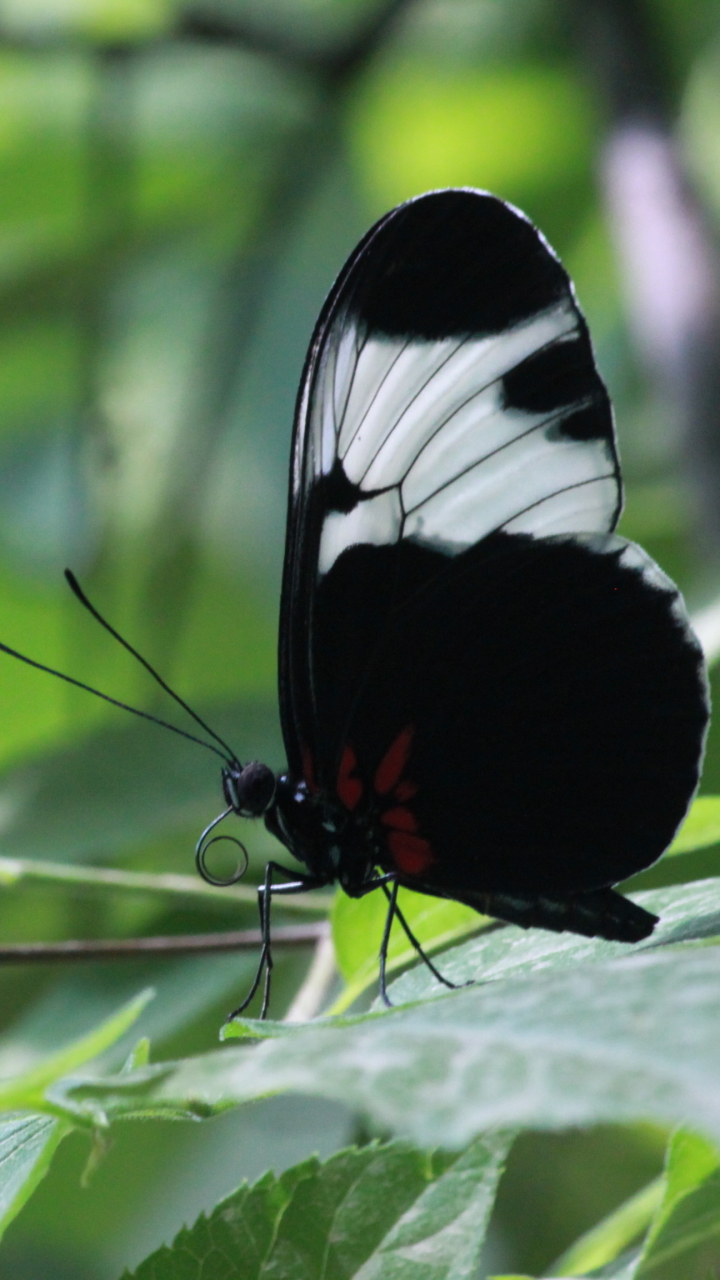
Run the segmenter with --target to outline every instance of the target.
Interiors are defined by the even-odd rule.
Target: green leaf
[[[720,796],[700,796],[695,799],[685,820],[674,840],[663,856],[668,857],[691,852],[720,843]]]
[[[219,1037],[222,1042],[232,1039],[252,1040],[281,1039],[293,1034],[295,1024],[290,1022],[278,1022],[271,1019],[263,1020],[241,1016],[235,1016],[221,1027]],[[338,1020],[333,1019],[333,1025],[336,1025]]]
[[[662,1176],[655,1179],[626,1201],[602,1221],[581,1236],[552,1266],[553,1277],[573,1277],[602,1267],[618,1258],[649,1226],[665,1195],[666,1179]]]
[[[181,1231],[170,1247],[163,1247],[142,1263],[131,1280],[248,1280],[274,1274],[292,1280],[395,1280],[422,1273],[423,1280],[470,1280],[475,1274],[499,1177],[511,1139],[508,1135],[496,1135],[477,1141],[458,1157],[427,1154],[399,1142],[342,1151],[323,1164],[314,1157],[277,1178],[270,1172],[251,1188],[245,1185],[218,1206],[209,1217],[201,1216],[192,1228]]]
[[[677,1267],[680,1260],[720,1236],[720,1152],[704,1138],[685,1129],[673,1134],[668,1147],[665,1173],[579,1240],[554,1265],[551,1272],[558,1276],[578,1276],[599,1269],[618,1256],[652,1217],[652,1223],[641,1248],[619,1258],[617,1266],[601,1271],[606,1280],[639,1280],[669,1263]]]
[[[350,1006],[362,991],[377,980],[379,969],[378,956],[388,908],[387,900],[382,892],[373,892],[359,899],[352,899],[340,889],[336,895],[331,914],[333,938],[338,966],[348,985],[330,1012],[340,1013]],[[431,952],[481,928],[488,923],[488,918],[462,904],[401,889],[398,896],[398,903],[409,925],[423,946]],[[396,919],[393,925],[388,952],[388,972],[393,972],[417,959],[417,954]]]
[[[715,938],[720,936],[720,878],[711,879],[630,895],[636,901],[659,916],[661,920],[650,937],[632,947],[626,944],[586,938],[570,933],[556,934],[540,929],[525,930],[512,926],[490,930],[442,955],[436,964],[444,976],[458,985],[481,978],[486,981],[549,969],[575,969],[578,965],[625,956],[638,956],[667,945]],[[395,1003],[417,1000],[444,990],[423,964],[419,964],[390,986],[390,996]]]
[[[639,1260],[636,1273],[638,1277],[650,1274],[658,1267],[678,1259],[708,1241],[715,1240],[720,1236],[720,1152],[705,1139],[682,1129],[672,1137],[668,1150],[665,1178],[665,1194],[656,1214]]]
[[[596,1280],[635,1280],[639,1260],[642,1252],[636,1249],[628,1251],[612,1264],[596,1273]]]
[[[0,1108],[7,1110],[30,1109],[45,1110],[44,1092],[50,1085],[95,1058],[118,1040],[136,1020],[153,996],[152,990],[147,990],[128,1002],[91,1032],[47,1057],[29,1071],[0,1083]]]
[[[56,1149],[63,1137],[69,1132],[70,1126],[60,1120],[32,1113],[11,1115],[0,1121],[0,1235],[19,1212],[46,1173]]]
[[[282,1091],[330,1097],[365,1110],[379,1126],[388,1127],[420,1144],[459,1147],[484,1131],[519,1126],[553,1128],[646,1118],[675,1123],[683,1120],[720,1136],[720,1083],[716,1066],[720,1052],[720,948],[714,947],[666,948],[561,970],[522,974],[466,988],[425,1003],[347,1019],[343,1025],[300,1025],[285,1037],[244,1048],[232,1048],[115,1077],[64,1082],[49,1097],[85,1116],[209,1116],[244,1101]]]
[[[488,980],[549,968],[564,968],[593,960],[604,960],[629,954],[628,945],[585,938],[572,933],[555,934],[545,930],[524,930],[518,927],[505,926],[483,931],[477,938],[445,953],[437,963],[444,976],[459,985],[482,978]],[[662,918],[650,938],[632,949],[631,955],[673,943],[696,941],[720,936],[720,879],[713,879],[631,895]],[[418,1000],[447,991],[421,962],[389,987],[395,1004]],[[223,1027],[222,1038],[267,1038],[287,1035],[290,1029],[286,1023],[238,1018]],[[336,1015],[345,1010],[350,1001],[346,991],[330,1012]],[[376,1007],[381,1011],[384,1006],[377,1002]]]

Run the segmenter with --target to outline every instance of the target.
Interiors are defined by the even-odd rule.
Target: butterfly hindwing
[[[697,784],[699,753],[707,716],[701,650],[690,638],[683,606],[675,587],[640,549],[611,534],[541,540],[499,532],[453,558],[409,542],[393,547],[357,546],[345,554],[320,585],[316,611],[317,642],[328,664],[317,684],[318,714],[328,738],[350,747],[365,801],[387,826],[390,857],[385,866],[441,890],[538,893],[585,891],[616,883],[652,862],[671,840]],[[396,743],[405,743],[403,765],[391,787],[378,786],[378,771]],[[402,608],[388,611],[385,606],[399,574],[414,588]],[[395,784],[413,790],[401,803]]]

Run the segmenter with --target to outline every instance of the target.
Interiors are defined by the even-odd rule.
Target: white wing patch
[[[398,538],[403,516],[398,488],[394,488],[358,504],[352,511],[346,514],[335,512],[329,513],[324,520],[321,537],[319,557],[319,571],[322,575],[327,572],[340,554],[350,546],[358,544],[384,545],[396,542]]]
[[[318,569],[324,575],[344,549],[359,543],[384,544],[406,537],[457,554],[497,529],[543,536],[608,531],[617,507],[618,487],[613,449],[604,439],[576,440],[562,434],[561,422],[589,402],[581,401],[542,414],[505,406],[502,378],[535,352],[580,337],[577,311],[569,300],[510,330],[479,340],[409,341],[363,337],[348,319],[336,321],[336,334],[329,334],[312,396],[310,427],[314,457],[321,459],[323,474],[328,474],[339,457],[347,479],[361,491],[358,503],[350,513],[329,512],[322,529]]]

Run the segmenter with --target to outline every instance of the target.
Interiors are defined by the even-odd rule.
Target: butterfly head
[[[237,815],[245,817],[260,817],[270,808],[275,798],[276,778],[272,770],[266,765],[258,761],[253,761],[243,767],[236,760],[222,770],[223,794],[228,805]]]

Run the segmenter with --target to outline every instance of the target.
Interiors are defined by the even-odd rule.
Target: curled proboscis
[[[249,857],[246,849],[240,840],[233,836],[225,835],[218,835],[208,838],[213,830],[232,810],[228,809],[220,815],[205,829],[197,843],[195,854],[196,867],[199,874],[209,885],[216,887],[229,887],[242,879],[247,871],[249,863]],[[209,870],[206,861],[209,850],[212,845],[222,841],[227,841],[235,845],[240,850],[240,855],[236,869],[229,877],[218,877]]]

